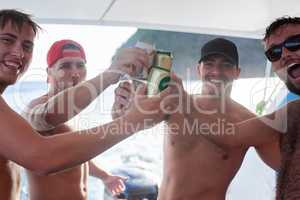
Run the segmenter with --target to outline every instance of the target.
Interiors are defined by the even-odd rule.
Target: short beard
[[[300,95],[300,89],[299,89],[294,86],[290,80],[287,80],[285,83],[285,84],[289,91],[298,95]]]

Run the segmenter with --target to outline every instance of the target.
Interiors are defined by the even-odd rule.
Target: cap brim
[[[238,65],[238,63],[236,63],[236,61],[226,54],[225,54],[221,52],[211,52],[209,53],[208,53],[202,56],[198,62],[199,63],[203,61],[203,59],[207,58],[209,56],[215,55],[219,55],[223,56],[227,59],[233,63],[231,64]]]

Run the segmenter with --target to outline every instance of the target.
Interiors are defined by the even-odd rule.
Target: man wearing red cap
[[[50,88],[48,93],[32,101],[24,112],[24,116],[31,125],[42,135],[47,136],[59,134],[68,131],[72,131],[72,128],[65,123],[83,110],[87,106],[107,87],[111,84],[117,81],[112,78],[103,79],[103,73],[93,79],[94,82],[98,82],[103,84],[98,84],[95,90],[96,95],[92,98],[75,98],[63,103],[67,110],[61,110],[64,112],[55,112],[51,113],[51,108],[54,108],[55,102],[59,103],[62,99],[57,94],[64,90],[77,85],[86,79],[86,56],[83,47],[78,43],[72,40],[61,40],[55,42],[50,48],[47,55],[47,60],[48,66],[47,71]],[[88,174],[100,178],[104,183],[108,190],[114,195],[120,192],[124,189],[124,177],[114,176],[101,169],[91,161],[51,176],[41,176],[27,170],[27,174],[29,186],[30,196],[31,200],[66,199],[86,199],[87,178]]]

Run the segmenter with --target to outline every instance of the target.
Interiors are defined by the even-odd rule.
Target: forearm
[[[89,164],[89,173],[91,176],[99,178],[103,180],[103,179],[107,178],[110,174],[105,171],[102,169],[92,161],[90,160],[88,164]]]
[[[128,137],[137,130],[126,127],[126,125],[122,118],[119,119],[104,125],[90,129],[67,134],[57,135],[46,138],[47,142],[47,149],[48,153],[46,156],[47,160],[47,168],[46,172],[49,173],[55,172],[78,165],[89,160],[108,149],[122,140]],[[60,156],[53,157],[53,155],[58,155]]]
[[[253,146],[258,148],[268,143],[277,141],[279,136],[280,132],[275,129],[269,124],[265,121],[269,118],[266,116],[262,116],[264,117],[250,119],[237,123],[222,124],[223,129],[220,129],[218,133],[207,131],[200,131],[202,136],[218,144],[221,144],[232,147],[248,147]],[[207,122],[206,120],[202,120],[202,123],[207,123],[208,126],[213,126],[212,122]]]
[[[86,130],[45,137],[38,134],[24,119],[9,108],[2,98],[0,98],[1,110],[0,109],[1,134],[0,156],[13,161],[24,167],[37,173],[44,174],[60,171],[78,165],[87,161],[108,149],[122,140],[128,137],[132,134],[144,128],[143,126],[139,126],[141,120],[129,115],[115,120],[107,124]]]
[[[236,133],[238,127],[234,124],[231,125],[232,134],[223,133],[225,130],[225,128],[217,130],[217,129],[213,127],[216,127],[217,122],[218,122],[215,116],[198,113],[196,115],[190,114],[189,115],[178,113],[174,113],[176,114],[171,115],[167,123],[168,127],[168,133],[176,135],[183,135],[196,136],[210,141],[214,143],[221,144],[225,144],[226,146],[230,146],[235,145],[234,139],[236,139],[231,136]]]
[[[121,118],[101,126],[86,130],[68,133],[45,137],[41,136],[35,131],[19,117],[14,126],[9,125],[9,123],[3,124],[2,128],[7,131],[2,133],[2,142],[0,148],[1,155],[6,158],[13,161],[26,168],[39,174],[47,174],[56,172],[79,165],[89,160],[108,149],[122,140],[128,137],[133,133],[143,128],[140,127],[136,129],[128,128],[125,119]]]
[[[75,116],[83,110],[108,87],[112,84],[118,81],[118,75],[110,71],[106,71],[92,79],[84,82],[74,87],[72,87],[61,92],[49,99],[47,103],[47,109],[45,119],[50,125],[56,126],[69,120]]]

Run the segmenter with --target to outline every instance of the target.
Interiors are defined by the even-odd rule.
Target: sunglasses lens
[[[282,53],[282,49],[281,46],[276,46],[272,47],[265,52],[265,54],[269,61],[274,62],[280,59]]]
[[[294,36],[288,39],[287,40],[285,43],[285,47],[290,51],[296,51],[300,49],[300,35],[295,35],[297,36]]]

